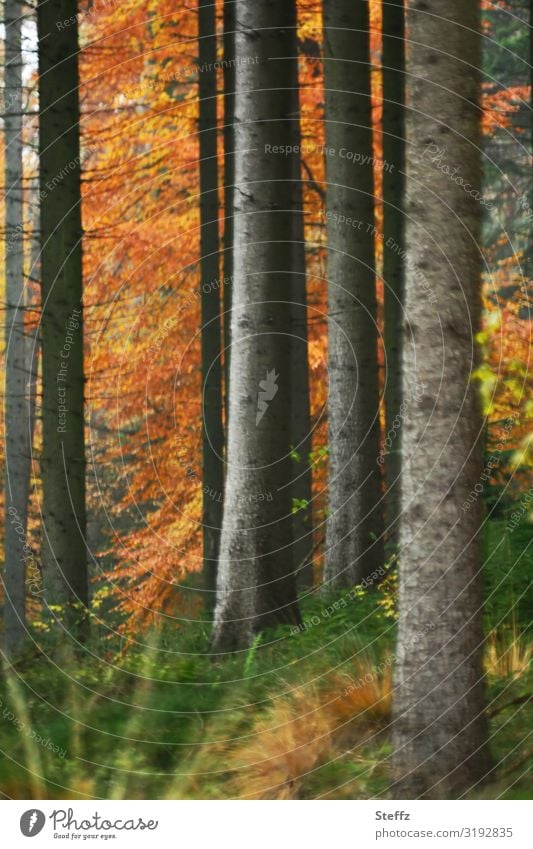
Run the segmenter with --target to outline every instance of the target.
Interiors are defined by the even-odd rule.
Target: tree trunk
[[[293,198],[292,239],[294,256],[292,270],[291,346],[291,445],[294,450],[291,491],[293,502],[293,567],[296,573],[297,583],[303,588],[310,588],[313,584],[312,552],[313,548],[312,495],[312,476],[310,462],[312,447],[308,350],[307,286],[301,164],[301,154],[297,152],[290,156],[293,168]],[[292,115],[294,124],[293,131],[294,144],[298,149],[301,144],[299,84],[298,61],[291,64],[291,85],[293,102]],[[297,33],[296,7],[292,25]]]
[[[26,306],[30,313],[30,328],[26,338],[26,352],[25,356],[27,373],[29,378],[28,390],[30,465],[33,454],[37,407],[37,398],[39,363],[41,342],[40,325],[40,308],[39,289],[41,281],[40,265],[41,261],[40,234],[40,204],[38,187],[33,187],[30,195],[31,217],[31,233],[30,270],[28,284],[26,288]]]
[[[76,21],[60,30],[56,21],[75,20],[77,5],[75,0],[41,0],[38,4],[40,129],[41,264],[42,286],[42,345],[43,419],[42,479],[43,493],[42,516],[42,558],[46,600],[48,604],[64,605],[67,628],[79,626],[85,620],[84,608],[88,603],[87,554],[85,540],[86,518],[85,491],[84,400],[82,275],[82,228],[81,224],[78,49],[78,30]]]
[[[379,437],[376,302],[374,255],[374,219],[368,3],[358,0],[324,0],[326,117],[327,236],[328,241],[329,425],[329,513],[326,536],[325,586],[356,584],[382,565],[383,559],[380,471],[378,463]]]
[[[384,263],[385,357],[386,453],[386,517],[387,549],[392,554],[397,550],[399,531],[402,416],[401,368],[404,279],[405,231],[403,203],[405,188],[405,63],[404,0],[391,0],[383,3],[383,149]]]
[[[479,246],[480,206],[463,184],[451,178],[457,168],[463,181],[475,189],[480,189],[479,124],[480,50],[478,4],[431,0],[412,0],[407,21],[409,35],[406,128],[407,171],[406,238],[408,248],[405,304],[407,325],[403,358],[403,391],[406,408],[403,445],[400,610],[395,688],[394,777],[393,794],[398,798],[446,798],[467,791],[487,770],[487,732],[484,712],[480,570],[481,499],[464,511],[462,506],[481,479],[483,431],[476,389],[470,379],[477,362],[475,339],[480,320],[481,256]],[[434,165],[430,156],[436,149],[448,168]]]
[[[27,523],[30,471],[29,421],[26,399],[27,372],[25,359],[26,345],[24,330],[24,277],[22,119],[22,63],[21,40],[22,3],[17,0],[4,0],[5,24],[5,116],[4,120],[5,142],[5,175],[6,305],[5,447],[6,451],[5,526],[4,548],[5,554],[5,569],[4,573],[5,599],[4,629],[6,654],[13,658],[23,651],[26,636],[25,595],[27,545]]]
[[[208,607],[213,608],[216,588],[216,576],[222,516],[223,470],[222,377],[218,214],[217,104],[216,55],[216,29],[215,6],[212,0],[200,0],[198,7],[199,66],[209,69],[199,72],[199,112],[201,251],[202,390],[203,404],[202,448],[203,454],[203,513],[202,517],[204,573]]]
[[[236,25],[234,0],[224,0],[224,33],[223,38],[224,74],[224,128],[223,133],[224,149],[224,245],[223,266],[224,270],[223,299],[224,320],[223,324],[224,346],[224,399],[226,428],[228,423],[230,389],[229,384],[231,353],[231,319],[232,291],[234,267],[233,260],[234,228],[233,210],[234,202],[235,163],[234,154],[235,81],[235,35]]]
[[[530,120],[529,135],[529,153],[530,159],[529,168],[533,160],[533,0],[530,0],[529,5],[529,80],[530,92],[529,105],[530,111],[529,116]],[[526,249],[525,267],[526,271],[527,287],[527,291],[530,292],[533,285],[533,227],[530,226]],[[530,214],[533,207],[533,181],[530,174],[529,182],[528,203]]]
[[[291,566],[292,523],[290,481],[293,466],[290,457],[291,315],[286,303],[291,290],[294,165],[288,157],[275,152],[276,146],[291,144],[294,136],[293,96],[287,82],[293,73],[290,66],[297,60],[293,4],[284,0],[259,3],[237,0],[236,17],[239,24],[236,40],[237,64],[235,142],[236,158],[235,237],[228,458],[216,612],[213,640],[215,651],[233,650],[249,646],[255,632],[268,625],[299,622],[294,573]]]

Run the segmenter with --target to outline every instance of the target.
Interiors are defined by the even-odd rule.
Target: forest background
[[[206,459],[206,344],[206,316],[220,316],[218,369],[220,425],[227,430],[229,335],[233,280],[232,165],[228,95],[235,78],[260,62],[231,52],[228,2],[210,6],[217,37],[198,37],[203,15],[193,3],[95,0],[62,17],[70,3],[56,4],[54,25],[58,38],[79,29],[80,152],[40,178],[37,10],[20,3],[22,50],[20,101],[11,99],[5,82],[3,114],[13,120],[13,103],[21,106],[21,223],[11,229],[4,195],[0,214],[6,223],[0,249],[5,270],[13,244],[19,245],[23,268],[23,334],[32,353],[24,364],[24,402],[32,412],[27,517],[8,504],[4,456],[2,502],[6,528],[22,537],[26,575],[22,605],[31,645],[9,652],[0,694],[0,790],[7,798],[222,798],[363,798],[385,794],[390,783],[390,715],[398,604],[397,540],[389,538],[373,569],[322,591],[326,564],[330,457],[328,430],[328,232],[345,224],[327,203],[328,160],[350,159],[354,172],[372,171],[374,197],[364,227],[372,242],[375,265],[378,426],[373,467],[385,494],[406,414],[400,403],[394,417],[387,410],[387,252],[414,274],[400,242],[389,242],[384,199],[394,168],[385,115],[383,5],[369,1],[371,156],[334,148],[326,137],[323,8],[316,0],[297,0],[298,137],[307,304],[309,433],[304,452],[292,444],[292,464],[310,469],[309,492],[293,499],[292,510],[311,531],[296,619],[267,624],[230,654],[213,659],[212,630],[215,585],[206,562],[206,519],[230,503]],[[485,439],[482,477],[459,509],[466,514],[483,502],[484,621],[488,716],[494,763],[487,782],[469,793],[490,798],[525,797],[532,753],[526,744],[530,722],[531,528],[533,523],[531,353],[532,208],[531,3],[482,2],[482,176],[478,197],[483,263],[483,322],[475,338],[482,355],[473,376],[484,406]],[[43,468],[52,461],[43,449],[40,216],[80,172],[83,263],[84,438],[88,601],[83,638],[63,639],[73,620],[61,601],[43,602]],[[64,362],[79,345],[80,315],[70,303],[60,333]],[[428,142],[425,156],[437,175],[456,176],[443,148]],[[271,503],[271,490],[233,492],[232,510],[249,501]],[[10,309],[2,368],[9,373]],[[0,279],[2,302],[9,304],[5,272]],[[275,150],[272,157],[294,160],[293,150]],[[4,65],[9,59],[8,28],[4,27]],[[0,168],[10,174],[5,147]],[[9,393],[2,394],[4,424]]]

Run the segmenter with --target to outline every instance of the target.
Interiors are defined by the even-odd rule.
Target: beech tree
[[[291,559],[292,523],[290,481],[293,467],[290,456],[291,310],[286,307],[291,290],[294,164],[288,156],[279,155],[279,146],[290,144],[294,136],[294,96],[286,80],[293,78],[292,64],[296,62],[295,3],[278,0],[265,4],[237,0],[236,67],[235,125],[234,272],[231,332],[230,400],[226,481],[213,642],[216,651],[232,650],[248,646],[257,630],[280,623],[299,624],[295,577]]]
[[[324,0],[324,47],[326,106],[326,144],[330,151],[326,158],[327,198],[329,394],[328,405],[329,439],[329,472],[325,578],[326,588],[332,585],[354,585],[383,564],[383,530],[381,508],[381,482],[378,462],[379,446],[379,409],[377,355],[376,291],[374,259],[374,203],[368,3],[357,0]]]
[[[393,552],[397,549],[399,530],[402,421],[401,363],[402,341],[405,241],[405,221],[403,208],[405,185],[405,47],[404,0],[391,0],[383,3],[382,29],[383,33],[382,61],[383,67],[383,226],[384,328],[386,365],[385,381],[386,436],[390,438],[390,446],[386,443],[385,469],[386,473],[386,529],[388,549]]]
[[[39,45],[39,144],[41,223],[42,332],[42,408],[43,440],[41,466],[42,480],[42,561],[46,603],[65,606],[65,624],[81,634],[76,626],[84,621],[83,609],[88,603],[88,578],[86,542],[83,333],[81,214],[80,175],[81,171],[77,7],[75,0],[40,0],[37,13]],[[67,21],[69,26],[58,27],[56,23]]]
[[[480,204],[465,186],[480,187],[479,122],[479,91],[480,44],[478,3],[452,3],[445,0],[413,0],[406,17],[410,41],[407,65],[406,161],[407,165],[406,236],[408,253],[405,304],[407,325],[403,358],[403,389],[406,411],[403,433],[402,514],[399,599],[400,607],[394,706],[393,794],[398,798],[443,797],[464,793],[486,774],[488,762],[482,664],[480,527],[482,504],[479,497],[465,510],[462,506],[481,479],[483,432],[477,390],[471,376],[478,362],[475,339],[480,320],[481,254],[479,244]],[[440,163],[432,162],[432,151],[442,150]],[[464,182],[452,178],[458,168]]]
[[[5,182],[5,258],[6,280],[5,341],[5,505],[4,542],[5,564],[4,570],[5,602],[4,629],[6,652],[11,658],[22,650],[26,631],[25,627],[26,563],[28,547],[27,526],[30,473],[30,433],[29,412],[26,396],[28,380],[24,312],[25,301],[24,280],[23,153],[22,123],[23,119],[21,29],[23,17],[23,6],[20,0],[4,0],[5,41],[4,92]]]
[[[199,62],[202,69],[199,74],[199,116],[201,251],[202,390],[203,394],[202,451],[203,510],[202,517],[204,573],[209,607],[212,603],[216,585],[216,572],[222,517],[223,461],[222,382],[220,292],[219,265],[217,128],[217,90],[216,67],[217,52],[215,6],[211,0],[200,0],[198,8]]]

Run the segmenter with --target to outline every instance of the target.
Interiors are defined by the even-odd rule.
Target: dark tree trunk
[[[529,74],[530,96],[529,104],[530,112],[529,144],[530,166],[533,161],[533,0],[529,1]],[[528,199],[529,213],[528,220],[530,221],[529,234],[526,250],[527,251],[525,264],[528,289],[529,293],[533,284],[533,228],[531,225],[531,210],[533,210],[533,180],[529,172],[529,186]]]
[[[290,458],[291,312],[288,308],[294,255],[291,236],[294,218],[294,163],[286,156],[275,154],[275,146],[291,144],[294,137],[294,98],[286,80],[293,78],[292,63],[297,62],[293,4],[284,0],[260,3],[237,0],[236,68],[235,141],[236,156],[235,237],[228,457],[216,611],[213,641],[215,650],[224,651],[247,647],[257,631],[269,625],[299,622],[294,571],[292,567],[292,523],[290,481],[293,463]]]
[[[398,798],[447,798],[466,791],[485,775],[488,761],[482,665],[483,644],[480,545],[481,499],[465,511],[462,506],[481,479],[483,430],[476,388],[470,377],[477,364],[475,336],[480,325],[481,256],[479,247],[480,205],[461,184],[448,176],[457,167],[464,181],[474,188],[480,188],[479,126],[480,52],[478,4],[430,0],[413,0],[409,8],[407,23],[410,40],[407,73],[406,152],[407,171],[406,236],[408,252],[405,303],[407,321],[403,360],[403,390],[406,407],[403,446],[400,606],[394,714],[393,794]],[[435,167],[430,154],[438,148],[448,168]]]
[[[390,0],[383,3],[383,148],[384,263],[385,355],[386,455],[385,462],[387,491],[386,496],[386,527],[388,551],[392,554],[397,550],[399,530],[402,418],[401,365],[404,280],[405,226],[403,205],[405,188],[405,65],[404,0]]]
[[[6,468],[4,543],[5,563],[4,573],[5,601],[4,628],[6,654],[12,659],[23,652],[26,637],[25,597],[27,547],[27,524],[30,470],[29,414],[26,398],[28,378],[25,355],[26,351],[24,312],[24,276],[22,114],[22,64],[21,39],[22,3],[17,0],[5,0],[4,7],[5,29],[5,94],[4,98],[5,172],[6,191],[5,200],[6,284],[5,341],[6,345],[5,366],[5,434]]]
[[[223,132],[224,144],[224,243],[223,268],[224,270],[223,297],[224,320],[223,325],[224,347],[224,388],[225,422],[227,427],[229,408],[229,385],[231,350],[231,319],[232,289],[234,268],[233,261],[234,227],[233,209],[234,203],[235,161],[234,157],[235,79],[235,33],[236,25],[234,0],[224,0],[224,33],[223,38],[224,68],[224,128]]]
[[[326,143],[330,151],[326,157],[327,197],[329,368],[329,512],[326,537],[325,587],[356,584],[383,564],[383,524],[381,508],[381,479],[378,462],[379,442],[379,418],[375,268],[374,263],[374,187],[373,182],[368,3],[361,0],[324,0],[324,40],[326,107]]]
[[[83,331],[82,279],[82,241],[80,178],[80,130],[77,23],[58,30],[57,22],[75,18],[78,9],[75,0],[41,0],[38,4],[40,129],[41,266],[42,284],[42,334],[43,428],[42,471],[43,502],[42,507],[42,557],[46,603],[65,606],[65,627],[72,628],[85,620],[84,608],[88,605],[88,579],[86,542]]]
[[[217,126],[216,31],[215,5],[212,0],[198,4],[199,66],[209,69],[199,72],[199,135],[200,157],[201,272],[202,370],[203,422],[202,442],[203,458],[203,557],[207,606],[213,608],[216,589],[216,576],[222,518],[223,468],[223,415],[219,259]]]

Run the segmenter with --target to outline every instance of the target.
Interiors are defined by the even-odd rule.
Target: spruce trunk
[[[27,376],[24,310],[24,266],[22,122],[22,64],[21,41],[22,3],[17,0],[4,0],[5,26],[5,116],[4,121],[6,194],[5,199],[6,281],[5,341],[6,345],[5,364],[5,527],[4,546],[5,560],[4,577],[5,599],[4,629],[6,654],[13,659],[23,651],[26,633],[25,598],[27,544],[27,523],[30,471],[29,413],[26,397]]]
[[[77,6],[75,0],[41,0],[38,4],[40,129],[41,266],[42,288],[42,381],[43,385],[42,512],[42,560],[46,603],[65,607],[64,626],[80,634],[84,631],[85,609],[88,603],[88,578],[86,541],[83,323],[80,129]],[[69,19],[72,23],[60,29],[57,23]]]
[[[403,436],[402,515],[399,598],[400,606],[394,710],[393,794],[398,798],[447,798],[467,792],[486,773],[488,761],[482,662],[483,641],[480,544],[482,500],[467,501],[480,481],[482,469],[483,429],[476,388],[471,376],[477,365],[476,336],[480,325],[481,255],[479,244],[481,208],[472,195],[480,188],[479,77],[480,58],[479,9],[476,3],[450,3],[446,0],[413,0],[406,19],[410,39],[407,70],[406,154],[407,180],[406,216],[407,264],[405,303],[407,325],[403,358],[403,391],[406,409]],[[453,179],[455,168],[463,180]]]
[[[383,526],[381,502],[381,479],[378,462],[380,432],[377,351],[376,288],[374,253],[374,197],[370,83],[370,60],[368,2],[357,0],[324,0],[324,41],[326,108],[326,144],[328,283],[329,394],[328,406],[329,428],[329,512],[326,535],[325,588],[351,586],[372,575],[383,563]]]
[[[223,323],[224,365],[224,392],[225,424],[227,428],[229,413],[231,342],[231,315],[233,274],[234,270],[233,257],[234,233],[233,204],[235,174],[234,143],[235,93],[235,0],[224,0],[224,33],[223,37],[224,65],[224,127],[223,131],[224,147],[224,243],[223,266],[224,271],[223,292],[223,303],[224,319]]]
[[[399,534],[401,464],[401,450],[403,418],[401,380],[405,239],[405,225],[403,204],[405,188],[405,49],[404,0],[391,0],[383,3],[383,171],[384,265],[383,269],[384,287],[385,381],[386,434],[385,449],[386,491],[386,521],[387,549],[392,555],[396,552]]]
[[[237,0],[236,70],[235,131],[235,231],[228,457],[216,611],[213,642],[215,651],[247,648],[256,632],[269,625],[299,623],[295,578],[292,567],[291,430],[290,417],[291,361],[291,284],[293,261],[292,229],[294,217],[293,161],[275,150],[294,139],[293,95],[286,82],[293,77],[292,63],[297,61],[294,5],[286,0],[259,3]]]
[[[199,55],[200,68],[199,77],[199,114],[201,250],[201,322],[203,419],[202,424],[203,488],[203,510],[202,517],[204,573],[208,607],[213,607],[216,588],[216,576],[222,516],[223,470],[223,422],[222,368],[219,261],[218,206],[217,116],[216,63],[216,24],[214,3],[201,1],[198,7]]]

